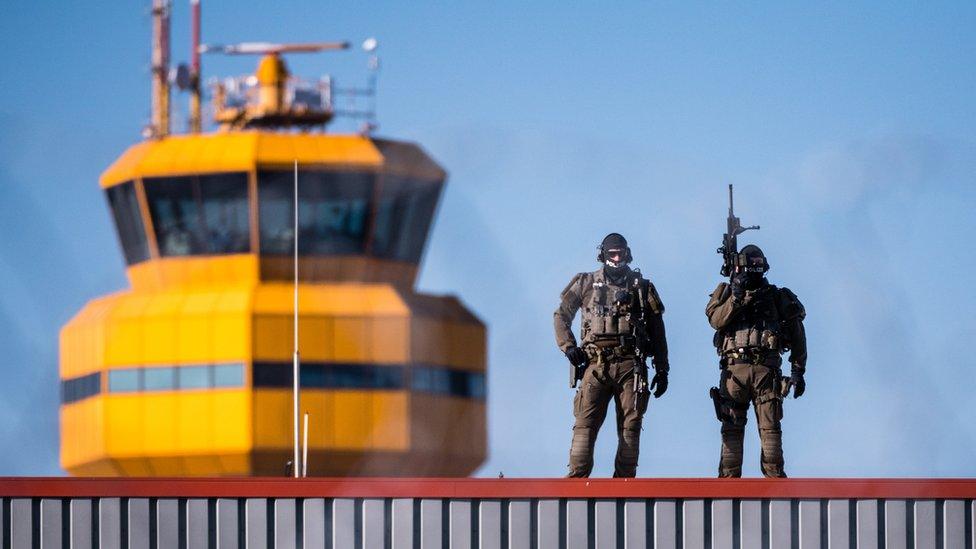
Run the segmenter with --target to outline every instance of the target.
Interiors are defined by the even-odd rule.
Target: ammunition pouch
[[[762,349],[779,352],[784,348],[784,342],[778,326],[765,326],[761,325],[743,327],[730,331],[718,332],[713,340],[713,344],[723,352],[728,352],[738,349],[746,348],[755,349]]]

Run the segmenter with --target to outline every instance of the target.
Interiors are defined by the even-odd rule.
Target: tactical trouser
[[[574,401],[575,421],[569,459],[569,477],[589,477],[593,467],[593,452],[597,434],[604,421],[611,397],[615,404],[618,441],[614,477],[635,477],[637,468],[642,417],[647,404],[646,394],[642,399],[640,410],[635,408],[634,369],[636,361],[632,358],[609,357],[598,360],[592,360],[583,377]]]
[[[781,427],[782,411],[782,397],[779,391],[781,375],[778,368],[753,364],[730,364],[723,370],[719,387],[722,400],[722,444],[719,468],[719,477],[742,477],[743,441],[750,401],[755,410],[761,444],[760,464],[763,475],[767,477],[785,477]]]

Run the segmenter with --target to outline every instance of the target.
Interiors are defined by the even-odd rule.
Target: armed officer
[[[618,441],[614,477],[634,477],[636,473],[642,419],[648,403],[648,393],[653,389],[655,398],[664,394],[668,386],[668,353],[663,320],[664,307],[653,284],[629,267],[632,257],[625,237],[612,232],[603,239],[597,259],[603,266],[594,272],[577,274],[562,292],[560,304],[554,314],[554,325],[557,344],[571,364],[571,387],[581,382],[574,400],[575,421],[570,452],[568,477],[589,477],[593,466],[593,452],[597,434],[604,421],[611,397],[615,404]],[[581,336],[582,342],[579,346],[571,328],[574,316],[582,308]],[[649,384],[647,377],[647,356],[651,359],[656,373]]]
[[[769,283],[765,276],[769,265],[761,249],[754,245],[747,245],[738,253],[733,252],[729,267],[730,283],[721,282],[710,297],[706,310],[709,323],[716,331],[713,341],[720,357],[720,384],[710,392],[722,427],[722,441],[719,477],[740,477],[742,469],[743,438],[750,403],[754,406],[761,442],[761,471],[767,477],[785,477],[781,425],[784,398],[792,385],[794,398],[800,397],[805,391],[804,375],[807,358],[806,338],[803,323],[805,311],[797,296],[787,288],[779,288]],[[784,379],[781,372],[782,354],[788,351],[792,376]]]

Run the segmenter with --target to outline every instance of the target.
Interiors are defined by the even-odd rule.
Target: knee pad
[[[591,455],[595,441],[595,433],[593,429],[589,428],[582,428],[578,427],[574,429],[570,451],[571,455]]]

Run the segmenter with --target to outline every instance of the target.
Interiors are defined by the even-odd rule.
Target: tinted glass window
[[[299,172],[299,253],[303,255],[363,254],[375,174],[367,173],[340,172]],[[262,254],[293,254],[294,200],[294,187],[293,172],[258,172],[260,241]]]
[[[148,391],[159,390],[172,390],[175,386],[175,369],[171,367],[156,367],[144,369],[143,373],[144,377],[144,389]]]
[[[303,363],[300,367],[299,379],[301,387],[310,388],[358,389],[402,389],[405,385],[405,369],[399,365],[342,364],[328,363]],[[292,382],[292,364],[283,362],[255,362],[253,366],[253,383],[255,387],[290,387]]]
[[[134,185],[131,181],[106,189],[106,195],[114,220],[127,266],[149,259],[149,255],[146,235],[137,200]]]
[[[210,376],[210,366],[186,366],[177,368],[178,386],[181,389],[207,388],[210,384],[209,378]]]
[[[101,374],[98,372],[70,379],[66,379],[61,382],[62,392],[62,403],[67,404],[81,400],[96,395],[100,392],[100,386]]]
[[[214,366],[214,387],[234,387],[243,386],[244,382],[244,378],[243,365],[239,364],[220,364]]]
[[[247,186],[247,174],[221,174],[200,176],[198,180],[201,192],[209,252],[214,254],[233,253],[246,253],[250,251],[250,231]]]
[[[481,373],[418,366],[413,369],[411,388],[416,391],[466,398],[484,399],[486,395],[485,376]]]
[[[249,252],[249,223],[246,173],[163,178],[151,178],[143,181],[161,257],[200,254],[244,253]]]
[[[141,376],[142,370],[136,369],[127,369],[125,370],[111,370],[108,375],[109,387],[109,392],[131,392],[141,390]]]
[[[181,256],[205,253],[205,233],[199,196],[195,191],[194,178],[189,177],[144,179],[144,186],[160,254],[164,257],[171,256]]]
[[[398,176],[386,175],[383,179],[377,209],[372,251],[375,256],[411,262],[419,262],[440,193],[441,184],[437,182],[412,180]]]

